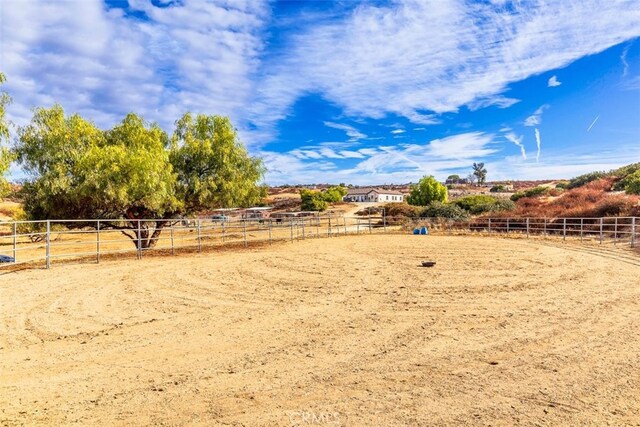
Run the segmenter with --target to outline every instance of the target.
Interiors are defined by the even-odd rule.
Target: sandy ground
[[[50,270],[23,271],[0,275],[0,425],[370,425],[393,426],[438,425],[638,425],[640,421],[640,261],[635,256],[555,243],[486,237],[368,235],[310,240],[244,250],[63,266]],[[421,260],[438,261],[434,268],[418,267]]]

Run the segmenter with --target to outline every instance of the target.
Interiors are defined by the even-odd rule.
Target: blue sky
[[[640,160],[640,8],[637,1],[591,0],[525,1],[401,0],[394,1],[130,0],[0,0],[0,70],[9,78],[4,88],[15,99],[7,114],[17,126],[29,122],[32,107],[61,103],[68,113],[78,112],[106,129],[132,110],[172,131],[174,121],[186,111],[230,116],[251,153],[263,157],[269,170],[265,180],[270,184],[332,182],[363,184],[407,183],[429,174],[441,179],[453,173],[468,175],[472,162],[486,162],[490,180],[566,178],[594,170],[605,170]]]

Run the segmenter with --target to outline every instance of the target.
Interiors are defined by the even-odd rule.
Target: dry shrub
[[[610,177],[591,182],[581,187],[566,191],[556,199],[545,201],[539,198],[531,198],[525,197],[517,201],[515,210],[498,214],[492,213],[487,216],[496,217],[544,217],[548,218],[567,217],[581,218],[615,216],[640,216],[640,197],[629,195],[614,194],[606,192],[605,189],[610,189],[616,179]]]
[[[610,216],[617,216],[626,215],[630,213],[635,204],[631,198],[620,195],[612,195],[596,204],[593,210],[593,216],[599,217]]]

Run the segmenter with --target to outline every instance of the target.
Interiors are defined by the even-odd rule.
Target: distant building
[[[404,201],[404,197],[402,193],[394,190],[387,190],[376,188],[350,188],[346,196],[342,199],[347,202],[377,202],[400,203]]]

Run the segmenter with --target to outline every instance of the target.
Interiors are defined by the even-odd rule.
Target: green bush
[[[604,172],[597,171],[599,172],[593,172],[576,177],[571,179],[565,189],[571,189],[583,186],[593,181],[606,177],[608,175]]]
[[[389,203],[384,206],[385,215],[389,217],[402,217],[415,218],[419,216],[420,209],[405,203]]]
[[[321,193],[322,197],[326,202],[331,203],[336,203],[342,201],[343,197],[347,194],[348,190],[342,186],[333,186],[335,187],[330,187]]]
[[[505,190],[505,186],[500,184],[496,185],[495,185],[488,191],[493,192],[504,192]]]
[[[492,212],[502,211],[506,211],[515,209],[516,206],[514,202],[508,199],[498,199],[491,209]]]
[[[640,195],[640,170],[637,171],[629,175],[623,179],[624,183],[624,189],[627,194],[636,194]]]
[[[549,188],[545,187],[539,186],[533,188],[522,191],[518,191],[511,196],[511,201],[515,202],[524,197],[533,197],[548,193]]]
[[[327,209],[328,203],[324,199],[323,195],[318,191],[314,191],[306,189],[301,189],[300,194],[302,203],[301,204],[301,210],[306,211],[323,211]]]
[[[439,202],[432,202],[420,212],[420,217],[435,218],[444,218],[456,220],[466,220],[469,216],[468,212],[458,206],[454,204],[450,204]]]
[[[424,176],[419,182],[418,184],[411,187],[411,192],[407,200],[410,205],[419,206],[426,206],[435,201],[446,202],[448,197],[448,192],[447,188],[439,182],[432,176]]]
[[[512,202],[505,199],[502,199],[487,195],[473,195],[461,198],[454,201],[452,203],[474,215],[482,214],[488,212],[493,212],[501,210],[509,210],[514,208],[515,206]]]

